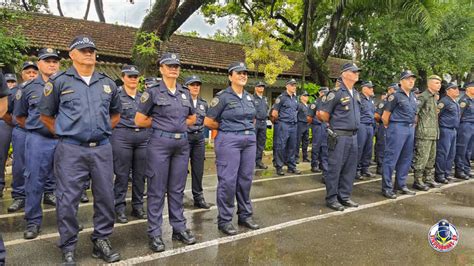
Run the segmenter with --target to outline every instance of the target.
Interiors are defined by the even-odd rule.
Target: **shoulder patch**
[[[315,104],[311,104],[310,109],[314,110],[316,107],[316,105]]]
[[[210,107],[214,107],[217,106],[218,102],[219,104],[219,98],[217,97],[215,97],[211,100]]]
[[[467,102],[461,102],[460,105],[461,108],[465,108],[467,104],[465,103]]]
[[[341,88],[340,87],[336,87],[332,90],[337,91]]]
[[[53,89],[53,84],[51,82],[47,82],[44,87],[44,96],[48,96],[52,93]]]
[[[378,108],[383,108],[384,106],[384,104],[383,103],[379,103]]]
[[[18,89],[15,95],[15,99],[18,100],[20,100],[22,96],[22,90],[20,89]]]
[[[390,95],[387,100],[390,102],[394,100],[395,96],[394,95]]]
[[[280,100],[279,96],[275,101],[275,104],[279,104],[281,100]]]
[[[103,85],[103,89],[105,93],[110,94],[112,91],[110,86],[108,85]]]
[[[439,102],[437,106],[439,110],[440,109],[441,109],[445,106],[444,103],[440,102],[440,104]]]
[[[54,80],[58,77],[64,74],[66,72],[64,71],[59,71],[57,72],[48,78],[51,80]]]
[[[140,102],[143,103],[147,102],[150,96],[148,92],[146,91],[145,91],[140,98]]]
[[[327,96],[325,101],[330,101],[334,99],[335,97],[335,93],[334,92],[330,92]]]
[[[321,100],[322,102],[326,102],[327,98],[326,94],[325,96],[323,96]]]

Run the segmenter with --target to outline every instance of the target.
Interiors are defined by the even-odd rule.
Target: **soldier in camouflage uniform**
[[[434,181],[434,167],[436,155],[436,143],[439,136],[439,130],[437,112],[438,114],[437,107],[438,93],[441,87],[441,83],[442,79],[436,75],[428,76],[428,87],[418,98],[417,114],[418,118],[415,135],[416,141],[415,147],[414,168],[414,175],[415,181],[412,188],[425,191],[429,189],[429,187],[438,187],[441,185]]]

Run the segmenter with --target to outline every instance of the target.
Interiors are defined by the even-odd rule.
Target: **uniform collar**
[[[287,91],[286,90],[281,94],[284,95],[285,95],[291,98],[295,95],[289,95]]]
[[[169,91],[166,85],[162,79],[157,85],[156,83],[153,87],[158,85],[159,87],[160,92],[167,92]],[[176,83],[176,92],[178,92],[183,93],[185,89],[184,90],[182,86],[180,85],[182,84]]]
[[[66,72],[65,74],[72,76],[76,77],[75,78],[80,80],[83,81],[82,77],[79,75],[77,71],[74,67],[75,66],[71,66]],[[99,74],[94,70],[91,77],[89,84],[89,86],[93,84],[95,82],[101,78]]]
[[[230,85],[229,87],[227,87],[225,91],[236,96],[240,98],[234,91]],[[242,99],[243,97],[243,96],[247,95],[247,91],[244,89],[242,95]]]

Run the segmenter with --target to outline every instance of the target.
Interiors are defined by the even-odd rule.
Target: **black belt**
[[[389,124],[398,124],[407,126],[411,127],[414,126],[414,123],[404,122],[400,122],[390,121]]]
[[[225,134],[229,134],[244,135],[253,135],[256,133],[252,130],[245,130],[241,131],[219,131]]]
[[[357,134],[357,130],[333,130],[333,132],[334,132],[339,136],[352,136]]]
[[[205,131],[203,130],[198,130],[196,131],[188,132],[188,134],[193,134],[194,135],[201,134]]]
[[[175,140],[183,139],[187,139],[187,132],[179,133],[177,133],[169,132],[157,129],[154,129],[153,133],[165,137],[172,139],[177,139]]]
[[[98,141],[90,142],[83,142],[70,138],[61,138],[61,142],[62,141],[66,143],[72,144],[85,147],[89,147],[89,148],[101,146],[109,143],[109,138]]]
[[[457,128],[453,127],[450,127],[440,126],[440,128],[449,129],[454,130]]]
[[[116,127],[115,129],[125,129],[131,131],[138,132],[145,131],[148,129],[146,128],[138,128],[122,127],[118,127],[118,128]]]

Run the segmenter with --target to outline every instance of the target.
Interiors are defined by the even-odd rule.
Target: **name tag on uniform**
[[[62,91],[61,94],[62,95],[73,93],[76,91],[72,90],[64,90],[66,91]]]

